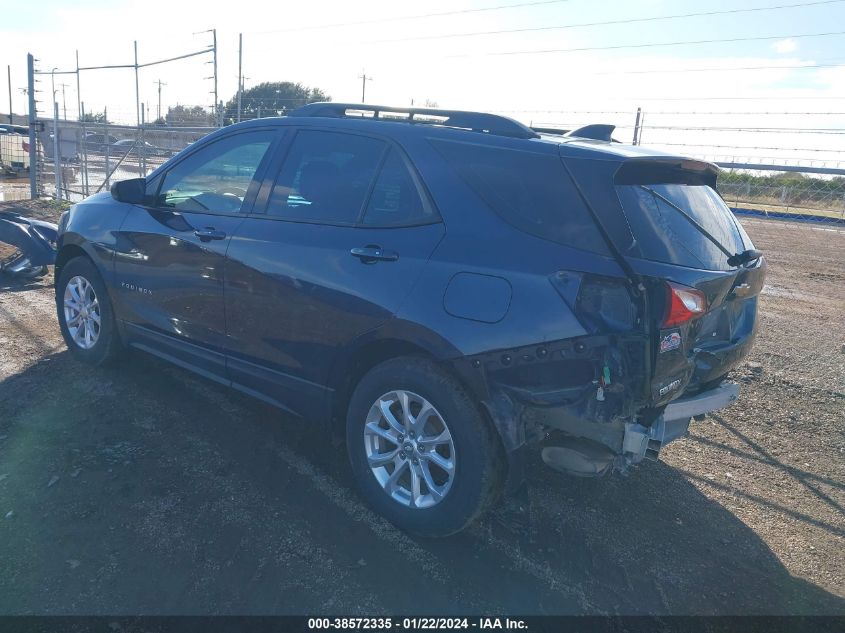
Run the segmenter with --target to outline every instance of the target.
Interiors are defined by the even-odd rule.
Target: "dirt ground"
[[[741,402],[694,425],[690,435],[664,449],[661,462],[643,464],[629,475],[596,480],[568,478],[534,462],[527,491],[463,534],[437,541],[408,537],[371,512],[353,490],[345,453],[317,428],[288,419],[279,411],[137,352],[110,369],[90,369],[71,360],[61,340],[54,313],[51,277],[27,287],[0,281],[0,613],[75,614],[496,613],[545,614],[845,614],[845,286],[845,231],[767,220],[743,220],[756,245],[767,253],[770,271],[762,302],[760,333],[753,354],[733,378],[743,385]],[[56,208],[32,204],[31,214],[55,218]]]

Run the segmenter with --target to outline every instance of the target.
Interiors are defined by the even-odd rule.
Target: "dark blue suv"
[[[755,332],[757,300],[764,279],[764,261],[715,190],[716,166],[611,142],[611,126],[592,126],[566,133],[538,132],[510,119],[484,113],[324,103],[308,105],[281,118],[255,120],[221,129],[172,158],[147,178],[125,181],[72,207],[60,220],[55,298],[62,334],[75,357],[96,365],[129,347],[139,348],[345,435],[352,470],[366,499],[399,527],[424,535],[444,535],[463,529],[507,488],[518,485],[526,460],[539,458],[558,470],[588,477],[626,469],[686,432],[691,419],[731,403],[739,390],[723,378],[747,354]]]

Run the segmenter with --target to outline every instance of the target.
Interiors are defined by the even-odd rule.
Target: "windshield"
[[[640,185],[620,185],[617,189],[634,241],[625,254],[646,259],[689,267],[713,270],[731,270],[726,256],[715,243],[703,235],[689,220],[693,220],[731,253],[740,253],[752,247],[751,241],[724,202],[715,190],[705,185],[669,184],[656,184],[645,187]]]

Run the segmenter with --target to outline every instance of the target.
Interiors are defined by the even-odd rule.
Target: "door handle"
[[[220,240],[225,239],[227,233],[217,230],[213,227],[206,227],[203,229],[196,229],[194,232],[195,236],[199,238],[203,242],[207,242],[213,240]]]
[[[367,245],[366,247],[360,248],[351,248],[350,254],[358,258],[364,263],[374,263],[378,261],[397,261],[400,255],[394,251],[386,250],[376,245]]]

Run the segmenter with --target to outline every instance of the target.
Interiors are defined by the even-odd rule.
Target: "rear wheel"
[[[57,314],[62,335],[71,353],[78,359],[93,365],[99,365],[113,358],[119,354],[121,347],[109,298],[105,285],[95,266],[86,257],[77,257],[66,263],[56,283],[56,292]]]
[[[357,386],[350,403],[347,422],[347,446],[353,471],[362,494],[376,510],[402,529],[425,536],[444,536],[461,530],[489,507],[501,488],[503,462],[500,447],[494,432],[476,405],[457,381],[433,363],[421,358],[405,357],[387,361],[368,372]]]

